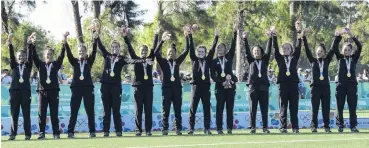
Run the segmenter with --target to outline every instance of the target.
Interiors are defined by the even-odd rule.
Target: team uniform
[[[17,63],[16,58],[14,54],[14,49],[12,44],[9,44],[9,48],[10,66],[12,70],[11,76],[13,80],[11,83],[9,90],[10,95],[11,127],[10,138],[14,137],[14,139],[17,134],[18,126],[18,120],[20,109],[22,106],[23,121],[23,125],[25,133],[26,139],[28,141],[31,136],[31,127],[30,114],[31,94],[30,81],[30,76],[32,69],[32,49],[36,47],[32,44],[28,44],[28,48],[26,52],[28,52],[27,60],[23,63]],[[13,138],[9,140],[14,140]]]
[[[132,85],[134,89],[135,111],[135,121],[137,136],[140,136],[142,132],[142,114],[144,108],[145,114],[145,128],[147,135],[151,136],[152,122],[152,118],[153,96],[153,82],[152,71],[153,65],[146,63],[139,63],[134,65],[134,70],[135,76],[134,76]],[[157,45],[158,40],[158,36],[156,33],[152,49],[150,50],[150,54],[145,58],[141,58],[137,56],[127,37],[124,37],[124,41],[128,46],[128,51],[132,59],[142,59],[146,60],[147,59],[154,61],[155,57],[154,51]]]
[[[167,135],[169,126],[168,119],[169,121],[170,109],[172,102],[173,104],[174,111],[175,117],[175,127],[177,131],[177,135],[181,135],[182,125],[181,107],[182,105],[182,86],[179,74],[179,68],[182,63],[186,57],[189,51],[188,46],[188,40],[186,37],[186,45],[185,49],[177,59],[164,59],[161,55],[160,51],[164,42],[165,41],[160,41],[155,51],[155,55],[158,63],[163,71],[162,94],[163,99],[162,100],[162,119],[163,135]]]
[[[262,55],[261,59],[255,59],[250,52],[250,48],[248,44],[247,38],[244,38],[244,41],[246,49],[246,57],[249,64],[249,72],[247,84],[249,88],[249,95],[250,113],[249,128],[251,129],[251,133],[255,133],[256,127],[256,123],[257,107],[259,102],[263,126],[263,133],[269,133],[268,126],[268,118],[269,96],[269,87],[270,85],[267,73],[270,57],[272,45],[272,38],[269,38],[267,44],[266,48],[266,52]],[[259,47],[262,52],[263,54],[263,49]]]
[[[337,115],[336,116],[336,124],[339,128],[339,132],[342,132],[344,127],[343,111],[346,100],[347,95],[347,101],[349,110],[350,122],[350,126],[352,130],[358,132],[356,128],[357,124],[357,118],[356,111],[358,99],[357,92],[357,80],[355,71],[356,69],[356,65],[359,59],[362,50],[362,46],[356,37],[352,37],[352,38],[356,45],[357,49],[355,53],[351,56],[345,56],[340,53],[338,47],[335,50],[336,57],[338,61],[338,80],[336,88]]]
[[[301,49],[301,39],[298,39],[296,47],[294,47],[294,51],[291,56],[283,56],[279,53],[278,46],[277,37],[273,35],[273,46],[275,49],[275,58],[277,62],[278,68],[279,66],[279,71],[277,79],[277,84],[279,84],[279,95],[280,117],[280,125],[281,123],[280,132],[287,132],[287,108],[289,107],[291,121],[293,132],[297,133],[299,132],[298,115],[298,110],[299,98],[298,87],[299,79],[297,73],[297,66],[300,55]]]
[[[73,68],[73,76],[72,81],[70,86],[72,94],[71,99],[70,105],[71,109],[71,113],[68,128],[69,138],[74,138],[74,131],[77,120],[78,113],[81,103],[83,97],[84,105],[88,119],[88,125],[89,129],[90,137],[95,137],[95,121],[94,106],[95,102],[94,91],[94,87],[91,75],[92,66],[95,60],[97,47],[97,39],[95,39],[93,43],[93,49],[91,55],[85,58],[81,59],[74,58],[74,57],[68,44],[69,43],[65,43],[66,51],[68,59]]]
[[[235,48],[236,42],[237,32],[234,32],[232,41],[230,49],[225,56],[220,56],[214,59],[211,64],[211,76],[215,84],[216,107],[216,124],[218,132],[222,133],[223,127],[223,113],[224,107],[226,104],[226,108],[227,122],[226,120],[228,133],[231,133],[233,128],[233,119],[234,99],[236,92],[236,87],[237,77],[233,74],[232,70],[233,60],[235,53]],[[226,88],[222,85],[226,80],[226,75],[231,75],[232,77],[232,81],[234,82],[231,87],[232,88]]]
[[[316,129],[318,126],[318,115],[320,103],[321,102],[322,113],[324,125],[326,132],[330,132],[330,121],[329,117],[330,111],[330,102],[331,98],[330,93],[330,85],[328,72],[329,68],[329,65],[332,60],[335,51],[338,47],[341,37],[336,36],[331,47],[331,50],[327,53],[325,58],[314,58],[312,53],[307,42],[306,36],[303,39],[306,55],[310,63],[312,71],[312,80],[310,85],[311,87],[311,95],[312,113],[311,126]]]
[[[39,98],[38,102],[38,106],[39,116],[38,114],[39,122],[39,139],[45,139],[45,131],[47,111],[47,107],[49,106],[50,112],[50,116],[51,120],[54,139],[59,139],[60,137],[58,113],[59,101],[59,90],[60,92],[58,77],[58,72],[62,65],[65,54],[65,46],[63,43],[62,47],[61,52],[57,60],[49,63],[40,60],[35,49],[36,48],[32,48],[33,58],[35,65],[39,72],[39,81],[37,85],[38,98]]]

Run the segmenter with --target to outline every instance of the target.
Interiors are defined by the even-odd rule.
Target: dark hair
[[[197,51],[200,47],[201,48],[205,49],[205,54],[207,51],[206,46],[202,45],[200,45],[197,47]]]
[[[141,48],[147,50],[148,50],[148,47],[145,45],[141,45],[140,50]]]
[[[326,52],[325,44],[324,43],[320,43],[318,46],[318,48],[320,47],[324,50],[325,54]]]
[[[3,72],[7,71],[8,72],[10,71],[8,69],[4,69]]]
[[[220,43],[217,47],[221,46],[222,45],[223,45],[225,50],[226,50],[226,44],[222,43]]]
[[[264,50],[260,45],[256,45],[252,47],[251,50],[253,50],[253,48],[258,47],[261,51],[262,57],[265,53]]]
[[[175,50],[176,52],[176,44],[175,43],[171,43],[170,46],[170,48]]]
[[[20,49],[22,50],[17,51],[17,53],[22,53],[27,54],[26,50],[24,49]]]

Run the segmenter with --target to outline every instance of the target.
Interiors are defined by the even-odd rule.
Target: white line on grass
[[[171,145],[153,146],[134,147],[128,147],[131,148],[164,148],[181,147],[188,147],[207,146],[212,146],[229,145],[233,145],[252,144],[264,144],[283,143],[293,143],[312,142],[318,142],[337,141],[341,141],[360,140],[369,140],[369,138],[351,138],[347,139],[347,138],[345,139],[335,139],[317,140],[299,140],[281,141],[268,141],[250,142],[234,142],[218,143],[200,144],[190,144],[184,145],[186,144],[180,145]]]

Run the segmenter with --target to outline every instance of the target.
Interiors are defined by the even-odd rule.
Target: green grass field
[[[24,136],[22,135],[17,136],[17,141],[7,141],[8,137],[6,136],[2,136],[1,144],[2,148],[25,148],[29,147],[36,148],[56,148],[60,147],[65,148],[99,148],[132,147],[163,148],[186,147],[228,147],[226,148],[232,147],[263,148],[267,147],[280,148],[332,148],[369,148],[369,129],[361,129],[359,133],[350,133],[349,129],[345,129],[345,132],[341,134],[337,133],[337,129],[332,129],[333,133],[329,134],[323,133],[323,129],[317,130],[322,133],[312,134],[309,129],[302,129],[300,134],[294,134],[289,130],[290,133],[286,134],[281,134],[274,128],[269,135],[261,134],[261,130],[257,130],[258,134],[251,135],[248,130],[235,130],[233,135],[217,135],[214,130],[212,136],[204,136],[202,131],[197,131],[192,137],[185,134],[181,136],[175,136],[173,131],[169,136],[161,136],[161,132],[154,132],[152,137],[148,137],[144,136],[135,138],[134,133],[124,133],[122,137],[115,137],[115,133],[111,133],[111,137],[107,138],[102,138],[102,133],[98,133],[96,139],[88,139],[88,134],[76,134],[76,139],[68,139],[66,134],[61,135],[61,139],[57,140],[53,140],[51,135],[46,136],[47,140],[36,140],[37,135],[34,135],[30,141],[24,141]]]

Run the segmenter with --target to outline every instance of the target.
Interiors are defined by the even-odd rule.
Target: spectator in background
[[[305,72],[304,78],[304,82],[308,82],[311,83],[312,78],[311,77],[311,73],[310,69],[306,69]]]
[[[70,84],[72,83],[73,77],[73,73],[72,75],[71,73],[70,78],[67,79],[67,83]]]
[[[125,81],[124,79],[123,84],[131,84],[132,83],[131,80],[131,76],[128,74],[125,75]]]
[[[11,76],[9,74],[9,70],[8,69],[4,69],[2,73],[1,82],[1,84],[11,84],[12,80]]]
[[[367,69],[364,69],[363,72],[362,76],[362,80],[365,82],[369,82],[369,74]]]
[[[268,79],[271,84],[275,84],[276,83],[276,79],[275,74],[273,69],[269,69],[268,74]]]
[[[362,78],[362,74],[359,72],[357,75],[357,82],[362,82],[363,81]]]
[[[58,72],[58,79],[60,84],[66,84],[67,82],[67,76],[64,72],[63,74],[64,66],[61,66],[60,70]]]
[[[305,97],[306,90],[306,86],[304,82],[305,76],[301,73],[303,72],[302,68],[298,68],[298,72],[296,73],[298,73],[298,77],[300,82],[299,81],[298,87],[301,99],[304,99]]]
[[[158,72],[156,71],[154,71],[153,74],[153,83],[161,83],[160,77]]]
[[[37,84],[39,80],[38,76],[38,72],[34,72],[31,77],[31,84]]]

